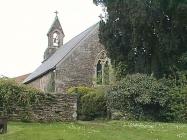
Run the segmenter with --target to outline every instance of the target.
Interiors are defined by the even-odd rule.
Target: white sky
[[[59,12],[58,16],[65,34],[65,43],[72,38],[94,24],[99,21],[98,17],[102,11],[100,7],[98,7],[93,4],[93,0],[0,0],[0,75],[8,76],[9,77],[13,77],[29,73],[34,71],[41,63],[43,59],[43,54],[48,44],[46,35],[55,17],[54,10]]]

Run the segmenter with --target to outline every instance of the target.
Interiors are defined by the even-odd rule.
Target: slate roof
[[[56,65],[64,59],[65,59],[65,56],[70,53],[73,49],[80,45],[86,38],[90,36],[93,31],[98,28],[99,24],[97,23],[81,33],[72,39],[61,47],[49,58],[45,61],[32,73],[22,82],[26,84],[42,76],[50,71],[54,70],[56,67]]]

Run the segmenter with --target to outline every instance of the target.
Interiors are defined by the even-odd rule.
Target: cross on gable
[[[59,12],[57,10],[54,12],[56,15],[57,16]]]

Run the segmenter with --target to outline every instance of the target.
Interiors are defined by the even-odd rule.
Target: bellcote
[[[55,19],[49,30],[47,34],[48,40],[48,47],[45,52],[44,55],[44,61],[48,59],[50,56],[56,52],[56,50],[62,46],[63,46],[63,40],[65,36],[59,20],[57,14],[55,18]]]
[[[63,39],[65,36],[59,20],[58,17],[59,16],[56,16],[54,21],[49,30],[47,34],[48,38],[48,46],[59,47],[63,45]]]

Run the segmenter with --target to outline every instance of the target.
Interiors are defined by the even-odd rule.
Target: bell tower
[[[58,13],[56,10],[55,14],[56,14],[54,21],[49,30],[47,34],[48,40],[48,46],[44,53],[44,61],[46,60],[53,54],[57,51],[57,49],[63,46],[63,39],[65,36],[59,20],[58,17]]]

